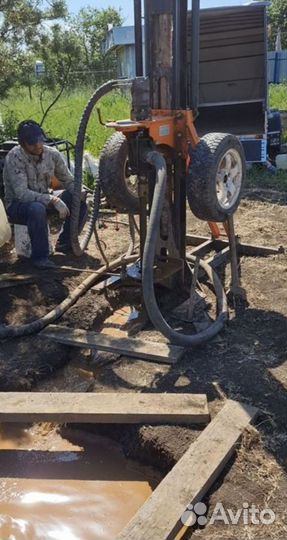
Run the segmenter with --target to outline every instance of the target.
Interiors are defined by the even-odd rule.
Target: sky
[[[80,8],[89,6],[94,7],[99,9],[104,8],[111,6],[117,8],[117,9],[122,8],[122,15],[124,19],[124,25],[132,25],[134,21],[133,20],[133,0],[66,0],[68,8],[71,13],[77,13]],[[247,0],[201,0],[201,7],[206,8],[216,6],[226,6],[242,4],[247,3]]]

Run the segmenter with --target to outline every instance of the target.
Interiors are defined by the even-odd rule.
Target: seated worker
[[[71,251],[70,234],[70,212],[72,204],[72,198],[74,179],[58,149],[44,145],[45,135],[41,127],[31,119],[19,124],[18,131],[18,139],[19,145],[10,150],[6,157],[3,174],[5,193],[5,202],[8,217],[11,223],[27,226],[32,248],[31,258],[34,265],[40,269],[52,268],[56,266],[49,258],[49,252],[47,210],[55,209],[64,223],[63,227],[56,245],[56,250],[66,253]],[[80,229],[82,229],[87,218],[87,206],[85,200],[85,195],[83,191],[80,212]],[[52,176],[56,176],[63,186],[64,190],[60,196],[56,196],[51,189]]]

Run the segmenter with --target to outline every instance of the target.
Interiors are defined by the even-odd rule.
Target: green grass
[[[44,125],[45,131],[52,136],[67,139],[75,143],[79,122],[85,106],[94,90],[85,88],[64,93],[56,104],[49,113]],[[33,100],[30,101],[27,90],[12,90],[10,97],[0,103],[0,112],[4,120],[10,118],[12,126],[15,128],[18,122],[27,118],[32,118],[40,122],[42,115],[37,89],[33,91]],[[102,99],[100,103],[103,120],[116,120],[122,118],[128,118],[130,115],[130,102],[128,98],[129,94],[125,95],[117,91],[112,94]],[[94,112],[90,120],[87,132],[86,141],[86,150],[97,156],[98,156],[104,143],[109,136],[111,131],[99,124],[96,111]],[[279,85],[270,85],[270,104],[271,108],[277,108],[281,110],[287,110],[287,83]],[[45,108],[49,105],[55,96],[47,93],[43,108]]]
[[[270,107],[273,108],[281,110],[287,111],[287,83],[276,85],[273,84],[269,86],[270,98]]]
[[[246,187],[249,188],[253,188],[270,189],[278,191],[287,192],[287,170],[282,170],[278,171],[276,175],[269,174],[267,170],[262,167],[258,166],[254,166],[247,172]]]
[[[59,100],[49,113],[43,126],[44,129],[47,134],[56,138],[63,138],[75,143],[79,123],[85,107],[93,92],[93,89],[83,89],[63,94]],[[22,90],[13,93],[9,99],[1,102],[0,109],[4,122],[10,118],[13,125],[15,125],[22,120],[29,118],[40,121],[42,117],[40,103],[35,92],[34,100],[30,101],[29,97]],[[115,91],[101,100],[99,105],[101,110],[102,117],[104,121],[121,119],[130,117],[130,105],[128,97],[119,91]],[[96,110],[95,109],[90,119],[86,135],[86,140],[85,149],[94,155],[98,156],[107,138],[112,134],[113,130],[106,128],[99,123]],[[50,104],[54,97],[50,93],[45,100],[44,108]]]
[[[48,134],[54,137],[67,139],[75,144],[79,123],[84,109],[94,90],[86,88],[64,93],[50,112],[43,127]],[[19,121],[28,118],[32,118],[39,122],[42,117],[41,106],[35,90],[34,98],[31,102],[25,90],[19,90],[12,93],[9,99],[1,102],[0,111],[4,120],[10,117],[11,123],[15,129]],[[103,121],[127,118],[130,116],[130,104],[129,95],[116,91],[101,100],[100,105]],[[287,191],[287,171],[279,171],[275,177],[263,169],[254,167],[248,172],[247,181],[247,187],[261,187]],[[85,149],[98,157],[104,144],[113,131],[100,125],[96,111],[94,110],[87,129]],[[287,84],[270,85],[270,107],[282,110],[287,110]],[[48,106],[54,96],[50,94],[46,98],[44,105]]]

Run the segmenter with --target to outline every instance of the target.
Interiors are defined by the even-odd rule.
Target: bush
[[[20,121],[16,111],[8,109],[4,114],[2,118],[3,123],[0,127],[0,141],[11,139],[17,136],[17,127]]]

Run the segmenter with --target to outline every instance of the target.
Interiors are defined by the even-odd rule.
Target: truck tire
[[[246,173],[246,167],[244,151],[240,142],[236,136],[230,134],[216,133],[211,133],[203,136],[195,148],[190,150],[191,161],[187,176],[187,196],[190,208],[194,215],[200,219],[213,222],[224,222],[227,218],[235,212],[240,202],[244,182]]]
[[[99,162],[99,177],[102,190],[108,201],[111,206],[116,208],[119,212],[126,212],[135,214],[139,212],[139,199],[137,191],[137,177],[129,172],[128,155],[128,146],[126,137],[121,132],[116,132],[107,141],[102,151]]]

